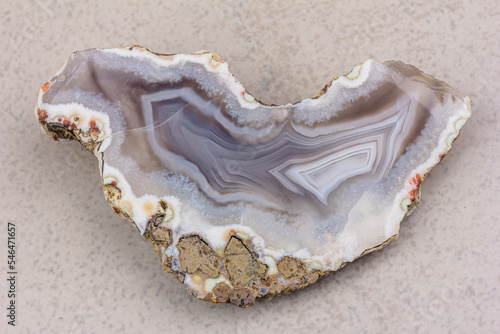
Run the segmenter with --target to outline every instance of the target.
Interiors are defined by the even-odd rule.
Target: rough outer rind
[[[326,269],[314,262],[278,252],[274,259],[262,258],[259,251],[263,245],[254,245],[259,236],[250,234],[245,230],[230,230],[227,235],[225,247],[214,247],[201,235],[196,234],[184,235],[176,235],[172,217],[177,211],[168,207],[174,205],[167,199],[159,199],[157,204],[143,231],[145,237],[151,241],[166,271],[174,274],[177,279],[186,284],[195,297],[214,303],[232,303],[241,307],[248,307],[254,304],[256,298],[269,297],[301,289],[313,283],[347,264],[343,262],[331,269]],[[105,197],[116,213],[135,224],[130,209],[123,201],[123,191],[127,191],[126,180],[106,179],[104,173],[103,144],[111,135],[109,124],[97,114],[85,111],[81,113],[91,117],[83,125],[78,115],[62,114],[60,118],[50,114],[42,107],[41,98],[55,80],[42,85],[35,114],[45,133],[55,139],[76,139],[87,149],[96,155],[99,161]],[[434,155],[439,157],[411,175],[407,181],[406,193],[402,194],[402,206],[408,216],[418,203],[420,186],[427,173],[451,150],[451,144],[458,136],[459,131],[470,115],[470,100],[443,83],[436,80],[413,67],[397,62],[385,63],[413,80],[423,82],[435,89],[437,94],[445,92],[462,99],[467,109],[462,118],[457,120],[456,131],[450,134],[443,147]],[[219,55],[207,52],[200,52],[192,55],[208,57],[198,59],[201,63],[208,61],[208,67],[227,77],[228,85],[243,106],[249,108],[264,104],[252,97],[228,71]],[[154,54],[141,47],[131,46],[123,49],[112,49],[107,51],[117,53],[138,52],[170,61],[176,56]],[[396,228],[388,232],[389,237],[382,243],[363,252],[357,258],[379,249],[397,239],[399,223]],[[354,79],[359,75],[363,65],[359,64],[346,76],[341,78]],[[327,92],[335,78],[312,99],[317,99]]]

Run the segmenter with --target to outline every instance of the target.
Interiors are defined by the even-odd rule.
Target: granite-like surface
[[[9,327],[3,310],[0,322],[0,333],[139,333],[164,332],[251,333],[255,332],[368,333],[498,333],[500,329],[500,226],[497,199],[500,194],[500,136],[500,10],[496,1],[343,1],[275,1],[271,3],[257,1],[172,2],[35,0],[14,3],[0,0],[0,39],[3,49],[0,55],[0,171],[0,255],[0,307],[7,308],[6,222],[15,222],[18,230],[18,315],[16,329]],[[123,46],[137,43],[159,53],[190,52],[205,49],[219,53],[229,64],[232,72],[254,96],[267,103],[287,103],[315,95],[332,77],[349,72],[354,64],[372,57],[380,61],[396,59],[415,65],[472,97],[473,115],[451,152],[423,183],[421,205],[402,225],[399,240],[384,249],[363,258],[301,292],[258,303],[249,309],[203,303],[190,296],[174,278],[164,273],[150,243],[125,220],[115,215],[103,198],[96,159],[76,143],[53,142],[40,131],[33,114],[37,91],[71,52],[85,48]]]

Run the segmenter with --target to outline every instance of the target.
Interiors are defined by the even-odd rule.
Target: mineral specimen
[[[268,107],[252,97],[230,73],[227,65],[218,55],[207,52],[192,54],[158,55],[136,46],[119,49],[96,49],[73,53],[50,81],[41,87],[35,113],[46,134],[61,139],[76,139],[98,157],[105,197],[115,212],[131,221],[152,243],[166,271],[172,273],[198,298],[212,302],[228,302],[244,307],[252,305],[256,298],[272,296],[300,289],[362,256],[380,248],[397,238],[400,224],[419,200],[419,186],[427,174],[447,153],[470,114],[470,100],[447,85],[406,64],[392,61],[383,64],[370,60],[355,66],[351,72],[332,81],[318,95],[295,104]]]

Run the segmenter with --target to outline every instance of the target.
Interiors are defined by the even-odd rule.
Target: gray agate
[[[316,96],[294,104],[267,106],[252,97],[232,75],[221,58],[212,53],[156,55],[139,46],[119,49],[92,49],[72,54],[52,79],[41,88],[35,113],[44,131],[56,139],[77,139],[98,158],[106,199],[117,213],[132,222],[152,243],[166,271],[171,272],[198,298],[212,302],[229,302],[244,307],[252,305],[257,298],[286,293],[302,288],[367,253],[380,248],[397,238],[400,223],[413,209],[419,198],[419,186],[427,174],[447,153],[470,114],[470,99],[412,66],[395,61],[380,63],[372,60],[356,65],[350,73],[333,81]]]

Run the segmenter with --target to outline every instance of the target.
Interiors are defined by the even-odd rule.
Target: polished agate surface
[[[289,256],[302,262],[308,270],[331,271],[396,237],[401,220],[407,216],[418,200],[420,183],[431,168],[444,157],[470,114],[469,99],[442,82],[400,62],[379,63],[371,60],[355,66],[350,73],[335,80],[319,95],[294,104],[267,107],[248,93],[230,73],[226,64],[217,55],[210,53],[187,55],[155,55],[141,48],[134,47],[127,49],[86,50],[73,54],[54,77],[41,90],[37,107],[37,116],[48,134],[60,131],[72,132],[60,137],[78,139],[99,157],[103,183],[119,190],[120,195],[108,199],[115,209],[134,223],[143,234],[148,232],[148,222],[160,212],[162,216],[160,225],[171,231],[172,243],[160,246],[159,255],[163,261],[171,258],[170,269],[185,274],[183,280],[198,297],[203,298],[212,291],[206,287],[200,288],[180,262],[178,242],[186,235],[198,235],[217,255],[218,249],[227,249],[230,236],[238,236],[267,269],[267,275],[275,271],[279,282],[286,282],[285,275],[275,267],[282,257]],[[223,282],[224,269],[217,278]]]

